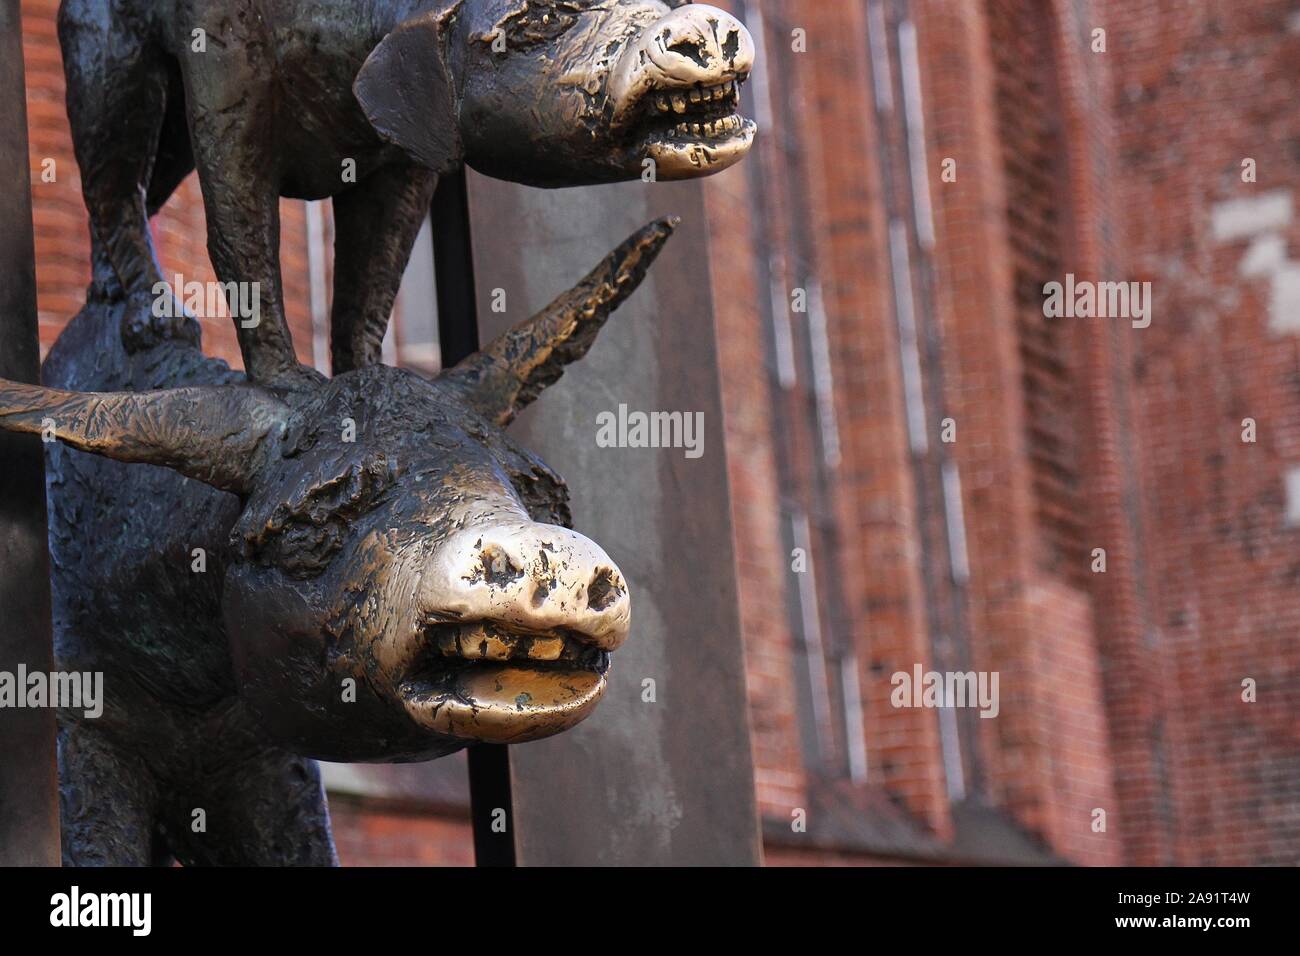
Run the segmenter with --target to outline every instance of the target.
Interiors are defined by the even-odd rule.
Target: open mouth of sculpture
[[[586,718],[604,693],[610,654],[569,631],[534,631],[498,622],[456,622],[432,622],[424,628],[422,648],[401,688],[406,709],[418,722],[438,733],[472,740],[503,743],[539,739],[565,730]]]
[[[726,154],[736,152],[738,158],[747,151],[756,131],[756,124],[739,114],[739,89],[748,77],[743,77],[712,85],[697,85],[687,89],[649,92],[644,99],[650,127],[644,141],[653,151],[700,149]]]

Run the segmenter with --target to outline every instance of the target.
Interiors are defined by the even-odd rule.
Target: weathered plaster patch
[[[1258,277],[1267,275],[1276,271],[1284,266],[1287,260],[1286,243],[1282,235],[1275,233],[1255,237],[1252,241],[1241,261],[1239,271],[1244,277]]]
[[[1300,332],[1300,262],[1288,261],[1282,268],[1274,272],[1271,277],[1272,285],[1270,304],[1270,330],[1276,333],[1289,333],[1294,334]]]
[[[1212,238],[1219,243],[1225,243],[1266,233],[1281,231],[1292,223],[1294,211],[1291,193],[1287,190],[1275,190],[1256,196],[1231,199],[1216,204],[1211,211]]]
[[[1218,203],[1211,210],[1211,226],[1214,239],[1221,244],[1248,238],[1252,239],[1239,264],[1238,273],[1245,278],[1267,279],[1270,284],[1268,303],[1270,331],[1276,334],[1300,334],[1300,262],[1289,257],[1284,231],[1293,221],[1294,203],[1289,190],[1274,190],[1256,197],[1238,198]]]
[[[1290,467],[1285,475],[1286,495],[1286,504],[1287,508],[1286,515],[1288,525],[1295,527],[1300,527],[1300,466]]]

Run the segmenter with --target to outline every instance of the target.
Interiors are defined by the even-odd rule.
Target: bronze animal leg
[[[106,734],[87,722],[61,722],[58,739],[62,852],[64,866],[150,866],[156,855],[154,779],[141,762],[110,742]]]
[[[142,23],[123,15],[105,16],[102,0],[65,0],[59,12],[59,30],[67,87],[67,103],[75,153],[81,171],[84,197],[94,234],[127,294],[145,299],[161,276],[147,221],[145,194],[150,182],[166,110],[167,71],[159,51],[151,46]]]
[[[383,339],[411,250],[430,205],[437,180],[435,173],[415,168],[390,166],[379,170],[333,200],[336,225],[334,292],[331,322],[333,374],[380,363]]]
[[[233,315],[245,369],[252,379],[264,384],[292,386],[305,371],[296,360],[284,310],[280,264],[279,178],[272,145],[276,140],[277,111],[273,75],[265,36],[243,34],[259,29],[256,18],[223,24],[219,8],[202,15],[196,10],[196,22],[210,26],[206,53],[182,58],[182,72],[189,113],[190,141],[200,180],[207,219],[209,257],[221,283],[240,283],[241,298],[248,301],[254,314]]]
[[[337,866],[326,802],[317,764],[313,760],[277,750],[265,750],[217,769],[202,781],[191,806],[173,807],[167,827],[168,838],[178,860],[187,865]],[[203,809],[203,832],[195,832],[194,810]]]

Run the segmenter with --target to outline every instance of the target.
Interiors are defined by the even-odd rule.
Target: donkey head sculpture
[[[0,381],[0,427],[25,432],[47,431],[73,448],[122,461],[162,466],[240,497],[243,508],[232,530],[222,601],[231,660],[241,696],[276,743],[298,754],[337,761],[434,758],[476,741],[519,742],[556,734],[587,717],[603,693],[610,654],[629,636],[629,592],[619,568],[599,546],[571,529],[565,484],[550,468],[506,437],[504,426],[588,350],[608,316],[639,284],[676,224],[662,219],[636,233],[571,291],[434,380],[383,364],[357,368],[302,392],[276,393],[255,382],[143,392],[79,393]]]

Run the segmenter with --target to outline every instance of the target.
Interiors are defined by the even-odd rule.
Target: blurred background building
[[[759,67],[745,95],[763,133],[751,159],[706,183],[757,793],[768,863],[1298,864],[1300,855],[1300,229],[1295,212],[1300,181],[1300,4],[1292,0],[730,0],[760,44]],[[23,0],[42,344],[47,348],[84,300],[90,244],[64,108],[54,0]],[[417,767],[329,767],[336,836],[344,863],[472,863],[463,757]],[[282,250],[288,309],[302,361],[325,367],[332,230],[328,204],[284,203]],[[893,707],[891,676],[923,670],[998,672],[1000,713]],[[1044,284],[1077,281],[1151,283],[1150,320],[1044,317]],[[392,361],[438,368],[428,245],[417,248],[389,344]],[[211,280],[198,184],[192,176],[154,223],[166,273]],[[206,317],[207,350],[239,364],[229,319]]]

